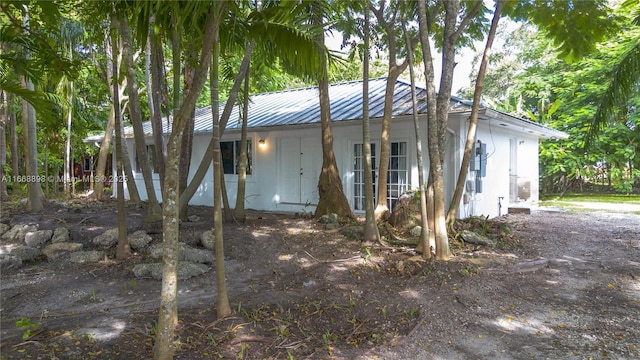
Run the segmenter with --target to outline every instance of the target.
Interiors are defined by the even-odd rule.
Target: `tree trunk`
[[[25,157],[28,193],[27,211],[39,211],[43,209],[43,202],[42,204],[43,193],[40,185],[38,181],[37,131],[36,124],[36,117],[35,110],[31,104],[22,99],[21,101],[22,107],[22,116],[24,140],[24,151]],[[27,5],[23,4],[23,24],[25,31],[29,31],[29,14]],[[34,91],[34,86],[31,80],[23,76],[21,78],[22,85],[26,90]],[[30,53],[25,48],[25,58],[30,59]]]
[[[71,136],[73,101],[73,82],[70,82],[70,92],[69,107],[67,113],[67,136],[65,142],[64,172],[64,191],[65,195],[69,196],[69,188],[73,181],[71,173],[72,173],[71,148]]]
[[[121,33],[122,45],[122,53],[127,79],[127,91],[129,98],[128,108],[134,132],[137,159],[143,175],[144,183],[147,194],[148,208],[147,221],[158,221],[161,217],[161,209],[156,196],[152,173],[147,154],[145,135],[143,130],[140,104],[131,44],[131,36],[126,19],[120,18],[119,20]]]
[[[465,186],[470,162],[472,157],[472,152],[475,140],[484,78],[485,76],[493,42],[495,36],[504,0],[498,0],[497,2],[482,58],[475,85],[473,101],[464,152],[463,158],[457,181],[456,186],[449,208],[447,215],[447,223],[451,225],[455,221],[459,206]]]
[[[163,60],[163,56],[160,37],[153,33],[148,37],[149,61],[149,66],[151,74],[151,80],[147,85],[150,90],[148,95],[149,97],[153,136],[154,140],[156,165],[159,176],[161,192],[162,193],[164,188],[165,148],[164,135],[162,123],[162,113],[161,108],[163,81],[162,75]]]
[[[249,67],[251,56],[251,51],[246,50],[240,68],[236,77],[228,98],[223,112],[221,116],[219,114],[219,102],[215,104],[212,98],[211,104],[212,117],[220,117],[220,131],[222,136],[237,97],[245,75]],[[213,157],[213,140],[211,140],[205,152],[196,172],[185,190],[181,195],[180,202],[180,207],[187,206],[193,196],[200,185],[212,163]]]
[[[180,174],[179,179],[179,194],[183,193],[187,186],[189,172],[193,145],[193,138],[195,115],[195,108],[191,113],[187,126],[183,135],[181,146],[181,157],[179,167]],[[186,61],[184,68],[184,93],[186,97],[191,90],[193,81],[194,70],[190,64],[196,61]],[[188,206],[180,207],[180,218],[183,222],[188,220]],[[190,58],[193,58],[193,47],[189,47]]]
[[[394,7],[394,11],[392,15],[391,22],[386,21],[384,15],[385,7],[382,3],[380,9],[374,9],[374,13],[380,25],[385,29],[388,41],[388,73],[386,83],[381,135],[380,152],[378,170],[377,203],[375,211],[376,219],[380,220],[388,217],[389,211],[387,197],[388,173],[390,154],[391,120],[393,109],[393,102],[396,82],[399,76],[404,72],[408,65],[407,59],[400,65],[397,64],[397,47],[395,30],[396,20],[396,13],[398,6]],[[409,49],[416,44],[415,42],[410,42],[406,45]]]
[[[219,319],[227,317],[231,314],[231,309],[229,304],[226,283],[225,271],[223,226],[221,208],[221,200],[222,190],[221,186],[224,182],[224,175],[221,162],[220,143],[220,125],[218,117],[213,117],[213,124],[212,142],[214,143],[213,165],[214,191],[214,208],[213,212],[215,247],[216,269],[217,299],[217,316]],[[212,92],[212,96],[217,97],[213,103],[218,103],[219,78],[219,63],[220,45],[216,40],[213,51],[212,64],[210,74],[212,86],[216,91]]]
[[[13,179],[20,174],[19,151],[18,143],[19,141],[17,131],[17,122],[15,114],[12,112],[8,112],[9,128],[10,134],[9,134],[11,154],[11,166]],[[19,184],[14,180],[12,182],[12,195],[19,195],[21,191]],[[10,103],[12,96],[9,94],[7,94],[7,103]]]
[[[0,113],[0,201],[4,201],[8,200],[9,196],[7,190],[7,185],[8,179],[5,172],[6,160],[6,134],[5,130],[8,116],[8,103],[6,100],[4,91],[0,91],[0,106],[2,110]]]
[[[449,255],[448,241],[446,231],[446,226],[442,227],[438,218],[442,218],[442,223],[444,223],[444,201],[442,162],[440,158],[440,150],[438,136],[438,123],[436,93],[434,81],[435,77],[432,60],[431,48],[426,18],[426,5],[422,1],[418,2],[419,8],[419,23],[420,41],[422,46],[423,58],[425,69],[426,88],[427,94],[427,108],[428,146],[430,162],[429,180],[433,187],[433,202],[428,202],[433,210],[433,218],[428,220],[433,221],[432,231],[436,244],[436,259],[447,259]],[[430,251],[430,249],[423,249],[423,251]],[[440,195],[437,191],[441,191]]]
[[[322,141],[323,163],[321,172],[318,183],[319,201],[315,213],[315,217],[319,218],[320,216],[331,213],[335,213],[341,217],[352,217],[352,213],[347,199],[344,193],[341,179],[339,173],[333,148],[333,139],[331,125],[330,103],[328,85],[328,67],[326,55],[323,58],[321,64],[321,73],[318,79],[320,109],[322,136]],[[324,33],[318,34],[318,43],[324,43]],[[321,17],[314,20],[317,23],[321,23]]]
[[[106,179],[106,167],[108,160],[110,147],[115,127],[115,116],[114,105],[112,105],[103,139],[100,145],[95,175],[94,197],[99,200],[104,199],[104,188]],[[109,43],[110,41],[108,36],[105,36],[106,62],[107,62],[106,71],[106,81],[112,95],[115,88],[112,83],[113,79],[113,57]]]
[[[421,219],[421,230],[418,247],[422,249],[422,254],[424,258],[431,259],[431,252],[429,246],[429,237],[428,239],[429,230],[427,210],[427,195],[425,189],[426,183],[424,177],[424,171],[423,167],[424,162],[422,152],[422,138],[420,130],[415,81],[414,67],[413,62],[413,48],[408,47],[407,59],[410,76],[411,87],[412,109],[416,141],[417,163],[418,168],[419,188],[420,211]],[[406,28],[406,19],[405,21],[406,9],[403,4],[402,17],[402,27],[406,42],[410,44],[410,38]]]
[[[118,230],[118,243],[116,251],[116,258],[121,259],[128,258],[131,252],[128,244],[124,194],[124,184],[120,174],[122,174],[122,163],[123,155],[122,150],[121,125],[120,95],[118,87],[118,81],[113,81],[113,100],[116,135],[115,143],[116,147],[116,170],[117,176],[113,179],[117,189],[117,208]],[[117,20],[115,10],[111,16],[111,24],[112,54],[117,58],[118,50],[116,43]],[[113,70],[113,74],[119,74],[118,61],[112,62]]]
[[[380,241],[380,236],[376,221],[374,210],[373,180],[371,156],[369,110],[369,42],[370,36],[369,23],[369,10],[366,6],[364,12],[364,38],[363,71],[363,145],[364,171],[365,216],[364,239],[364,243],[374,243]]]
[[[238,183],[236,200],[236,204],[234,210],[234,218],[239,221],[245,221],[246,219],[244,204],[246,182],[247,168],[247,126],[248,118],[250,75],[250,70],[248,70],[245,76],[242,116],[242,123],[240,145],[240,152],[238,168]]]
[[[130,157],[128,150],[128,146],[124,134],[124,127],[121,120],[119,123],[120,131],[120,147],[123,153],[123,168],[124,174],[120,174],[117,176],[124,176],[127,183],[127,188],[129,195],[130,201],[136,203],[142,202],[141,200],[133,174],[131,162]]]
[[[192,90],[185,99],[181,107],[174,118],[173,129],[167,144],[167,161],[163,202],[163,275],[161,291],[161,302],[159,312],[158,328],[154,350],[154,360],[172,359],[175,350],[174,345],[175,329],[178,320],[177,307],[177,274],[179,231],[179,207],[180,195],[178,191],[178,177],[180,154],[180,146],[188,118],[195,107],[196,102],[207,78],[206,74],[211,60],[211,52],[213,44],[219,38],[217,36],[222,10],[216,12],[212,11],[208,14],[202,45],[202,49],[197,68]],[[224,7],[224,3],[214,3],[213,9],[217,10]]]

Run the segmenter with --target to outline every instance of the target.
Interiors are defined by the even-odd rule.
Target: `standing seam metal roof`
[[[297,125],[320,123],[319,93],[317,87],[309,87],[251,95],[249,107],[248,128],[260,128],[276,126]],[[362,80],[329,84],[332,121],[337,122],[361,119],[363,106],[362,99]],[[369,80],[369,117],[374,119],[383,117],[386,82],[386,78],[377,78]],[[398,79],[395,84],[392,116],[412,115],[411,85]],[[210,106],[195,109],[194,133],[204,133],[212,131],[212,116]],[[226,128],[228,130],[239,130],[241,126],[238,106],[234,106]],[[469,110],[472,102],[452,95],[451,100],[451,110]],[[426,100],[426,91],[422,88],[415,88],[418,100],[418,112],[423,115],[427,110]],[[521,121],[523,125],[534,125],[542,131],[553,133],[563,133],[540,124],[524,119],[500,112],[516,120]],[[145,122],[143,126],[145,134],[152,134],[151,122]],[[163,117],[163,130],[165,134],[170,133],[170,124]],[[132,127],[125,127],[125,134],[133,134]],[[220,113],[225,108],[223,103],[220,107]]]

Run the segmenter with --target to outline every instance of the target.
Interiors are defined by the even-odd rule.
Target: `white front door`
[[[310,138],[281,138],[279,145],[279,163],[280,175],[279,184],[280,199],[281,203],[303,204],[316,205],[319,199],[317,188],[317,184],[321,168],[321,164],[322,156],[321,149],[318,145],[318,140]]]

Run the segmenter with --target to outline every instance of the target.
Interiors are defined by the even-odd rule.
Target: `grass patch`
[[[607,194],[579,194],[565,194],[563,197],[558,194],[554,194],[542,195],[540,205],[556,205],[564,203],[577,202],[613,203],[635,204],[640,206],[640,195]]]

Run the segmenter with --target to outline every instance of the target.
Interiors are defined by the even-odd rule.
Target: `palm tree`
[[[627,46],[627,50],[622,54],[615,67],[611,69],[610,82],[600,101],[598,108],[591,124],[585,145],[587,149],[607,122],[614,121],[627,117],[628,113],[628,108],[627,103],[629,99],[640,96],[640,35],[629,40]],[[628,25],[622,28],[631,28],[640,26],[640,3],[634,0],[627,0],[622,6],[630,11],[630,17],[628,20]]]

